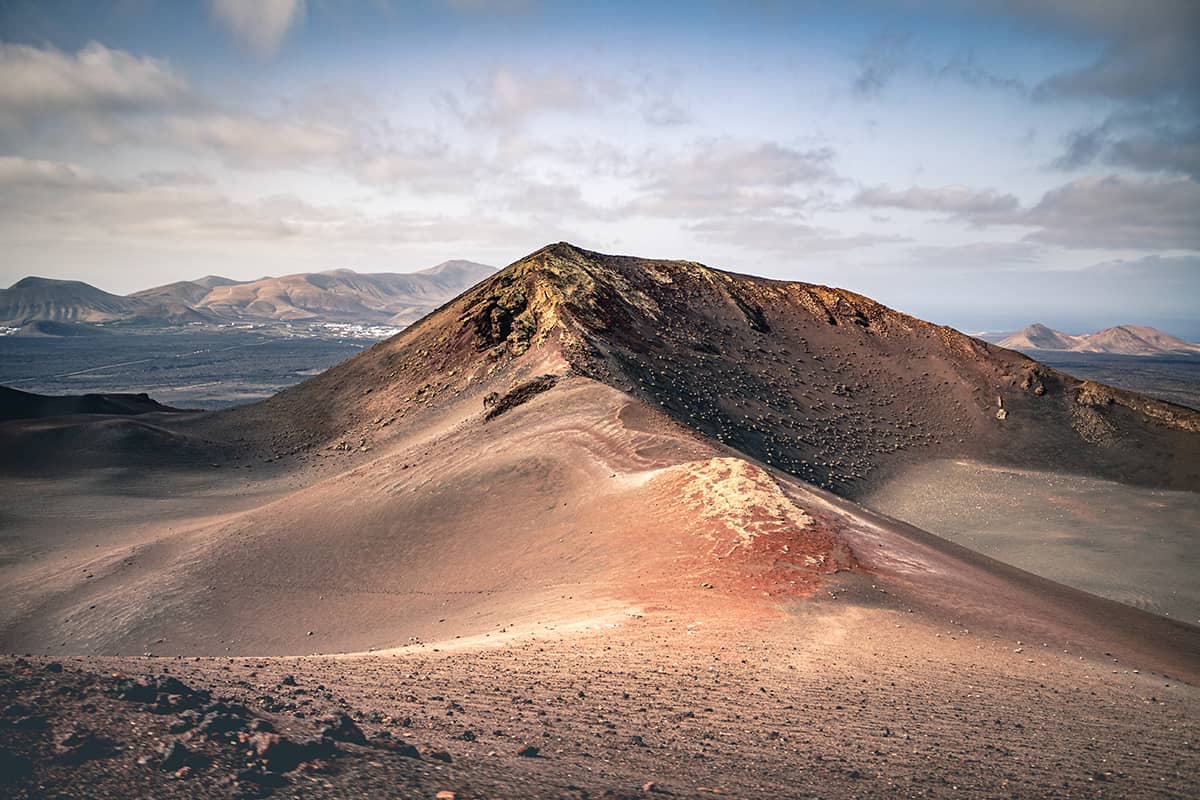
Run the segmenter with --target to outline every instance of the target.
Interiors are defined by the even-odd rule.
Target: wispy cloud
[[[260,58],[270,58],[276,54],[289,30],[301,20],[305,11],[305,0],[211,0],[211,9],[213,16],[238,43]]]
[[[837,181],[838,177],[833,167],[834,151],[828,147],[800,149],[773,142],[748,142],[730,138],[698,142],[683,153],[650,153],[640,161],[638,169],[642,179],[638,194],[629,204],[629,210],[639,214],[670,217],[715,216],[801,209],[808,204],[813,186]]]
[[[910,37],[907,33],[885,32],[874,37],[859,53],[856,58],[858,71],[852,82],[852,90],[860,97],[871,98],[879,95],[901,69],[907,65],[910,59],[909,48]]]
[[[720,219],[707,220],[689,225],[687,229],[705,240],[743,247],[749,242],[758,250],[795,255],[825,252],[844,251],[910,241],[906,236],[866,233],[849,234],[830,228],[811,225],[799,219],[777,218],[750,218],[728,217]]]
[[[912,187],[902,190],[894,190],[884,185],[863,189],[854,197],[853,202],[858,205],[875,208],[886,207],[917,211],[937,212],[969,218],[976,221],[988,216],[1012,213],[1020,206],[1016,196],[993,189],[974,189],[960,185],[951,185],[939,187]]]
[[[505,65],[494,68],[484,82],[472,83],[462,92],[442,92],[438,97],[439,103],[467,125],[478,128],[514,131],[539,116],[551,114],[598,112],[615,103],[628,101],[629,89],[622,81],[598,76],[590,76],[559,70],[536,72]]]
[[[78,165],[12,156],[0,156],[0,186],[7,192],[15,192],[20,190],[67,189],[74,191],[90,190],[108,186],[109,182],[97,175],[94,171]]]

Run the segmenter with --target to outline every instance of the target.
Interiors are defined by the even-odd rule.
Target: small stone
[[[181,742],[177,740],[167,745],[163,752],[163,758],[160,764],[160,770],[167,772],[174,772],[184,766],[187,759],[190,754],[186,746]]]
[[[321,735],[326,738],[359,744],[366,744],[366,736],[354,720],[341,711],[321,717],[317,721],[324,726],[321,731]]]
[[[106,756],[112,752],[112,743],[97,736],[82,726],[77,726],[64,736],[60,737],[56,743],[55,752],[58,758],[64,761],[77,763]]]
[[[520,757],[531,758],[535,758],[539,756],[539,748],[531,744],[526,744],[517,751],[517,755]]]
[[[172,722],[168,729],[170,733],[181,733],[192,729],[200,722],[201,716],[196,710],[187,710],[180,714],[174,722]]]

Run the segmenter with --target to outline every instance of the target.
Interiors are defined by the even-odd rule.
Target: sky
[[[739,272],[846,287],[910,313],[968,331],[1011,330],[1036,320],[1071,333],[1136,322],[1200,340],[1200,4],[1192,0],[925,0],[606,2],[534,0],[0,0],[0,286],[30,275],[83,280],[118,294],[213,273],[239,279],[317,270],[411,271],[457,257],[503,266],[550,242],[563,240],[602,252],[691,260]]]

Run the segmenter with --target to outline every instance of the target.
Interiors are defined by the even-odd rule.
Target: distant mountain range
[[[26,277],[0,293],[0,326],[20,329],[19,334],[47,336],[77,335],[99,324],[159,327],[192,323],[219,324],[234,322],[328,322],[407,326],[496,271],[491,266],[455,259],[415,273],[359,273],[346,269],[240,281],[214,276],[162,285],[126,296],[114,295],[83,282]]]
[[[999,346],[1020,351],[1062,351],[1121,355],[1148,356],[1179,354],[1200,354],[1200,345],[1171,336],[1149,326],[1133,325],[1123,325],[1107,328],[1091,334],[1073,335],[1054,330],[1042,324],[1032,324],[998,341]]]

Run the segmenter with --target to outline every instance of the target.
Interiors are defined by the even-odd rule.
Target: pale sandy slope
[[[464,398],[392,448],[347,454],[335,450],[307,473],[244,486],[258,495],[233,499],[230,479],[161,472],[159,487],[95,504],[102,513],[63,519],[52,504],[30,502],[54,482],[31,484],[8,526],[11,558],[2,575],[11,598],[4,626],[4,650],[54,653],[263,654],[352,651],[476,634],[500,624],[566,623],[630,609],[671,615],[697,609],[736,620],[770,617],[800,597],[852,589],[863,604],[901,603],[922,613],[957,619],[1015,638],[1033,637],[1094,655],[1112,651],[1146,668],[1196,677],[1198,630],[1077,592],[1001,565],[788,478],[704,441],[620,392],[584,378],[564,378],[558,385],[490,422],[472,398]],[[557,365],[542,360],[529,371],[543,374]]]

